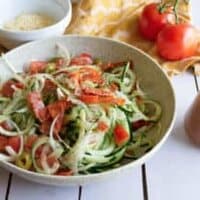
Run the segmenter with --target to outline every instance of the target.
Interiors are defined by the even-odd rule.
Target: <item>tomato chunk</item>
[[[47,120],[43,121],[39,128],[40,132],[46,135],[48,135],[50,130],[50,128],[52,121],[50,120]]]
[[[128,141],[130,137],[129,133],[128,133],[122,125],[118,124],[117,124],[114,129],[114,138],[115,142],[118,146],[122,146],[123,145],[127,142],[128,142]]]
[[[4,151],[6,146],[7,146],[8,142],[8,141],[7,137],[3,136],[0,136],[0,152],[3,152]]]
[[[45,82],[45,84],[43,90],[45,92],[50,92],[55,90],[56,89],[56,85],[50,80],[46,79]]]
[[[143,127],[143,126],[147,126],[150,125],[150,122],[143,120],[139,120],[135,122],[132,124],[133,131],[134,130],[136,130]]]
[[[109,127],[108,124],[107,125],[104,121],[100,121],[98,124],[97,129],[104,132],[105,131],[107,131]]]
[[[20,148],[20,137],[19,136],[15,136],[13,137],[9,137],[8,140],[8,144],[7,145],[12,147],[13,150],[18,153]]]
[[[53,132],[55,136],[58,136],[60,131],[61,131],[63,125],[64,119],[64,113],[60,113],[58,116],[56,121],[55,124]],[[53,119],[51,119],[49,120],[43,121],[42,124],[41,123],[39,130],[40,128],[40,132],[46,135],[48,135],[50,131],[50,128],[53,122]]]
[[[112,95],[111,91],[99,88],[92,88],[86,87],[88,88],[83,88],[83,92],[86,94],[96,95],[101,96],[112,96],[113,94]]]
[[[14,80],[8,80],[8,81],[4,83],[1,90],[1,94],[5,97],[10,97],[10,99],[13,95],[15,91],[14,87],[15,88],[22,89],[24,88],[24,85],[22,83],[13,81]]]
[[[38,137],[36,134],[33,134],[28,136],[24,145],[26,151],[28,151],[32,149],[34,143],[37,141]]]
[[[80,99],[80,100],[87,104],[95,104],[102,103],[109,104],[120,105],[124,105],[125,101],[123,98],[119,98],[112,96],[101,96],[95,95],[83,94],[79,97]]]
[[[31,63],[29,69],[29,73],[31,74],[35,74],[44,72],[45,69],[47,65],[47,62],[41,61],[34,61],[32,62]]]
[[[49,112],[51,117],[54,118],[59,114],[64,113],[66,109],[70,107],[70,103],[63,99],[64,100],[59,100],[53,103],[48,105],[47,108],[48,106],[48,110]]]
[[[116,67],[124,66],[127,65],[127,61],[121,61],[123,62],[119,62],[113,63],[114,62],[103,63],[101,66],[101,68],[105,71],[107,71],[108,69],[108,71]],[[133,68],[133,62],[131,61],[129,61],[131,68]]]
[[[98,96],[94,95],[91,95],[83,94],[80,96],[80,100],[87,104],[95,104],[99,103],[99,99]]]
[[[30,92],[27,97],[27,99],[29,106],[32,110],[38,120],[39,119],[40,121],[44,121],[44,117],[45,117],[43,112],[47,112],[45,111],[44,110],[45,106],[42,100],[41,94],[38,92]]]
[[[91,65],[93,62],[93,60],[90,54],[84,53],[80,54],[80,55],[73,58],[72,59],[70,64],[73,65]]]
[[[13,128],[12,124],[9,123],[5,121],[3,122],[1,122],[0,125],[2,128],[8,131],[12,131],[13,129]]]

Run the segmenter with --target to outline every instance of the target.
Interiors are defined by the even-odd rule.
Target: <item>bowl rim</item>
[[[165,133],[156,145],[148,152],[143,155],[139,158],[119,167],[98,173],[84,175],[66,176],[61,176],[42,174],[35,172],[29,171],[21,168],[11,163],[4,161],[0,161],[0,165],[4,166],[4,168],[8,167],[12,170],[17,171],[21,173],[23,173],[23,175],[31,176],[38,179],[39,178],[47,179],[53,181],[64,181],[68,182],[69,185],[73,185],[77,180],[77,182],[81,180],[92,179],[98,178],[103,176],[105,177],[112,174],[116,174],[121,172],[122,171],[130,169],[138,166],[141,165],[151,158],[161,147],[167,139],[172,131],[175,121],[177,113],[177,109],[175,91],[173,85],[170,80],[170,79],[162,69],[160,65],[149,55],[140,49],[134,46],[121,41],[113,40],[115,39],[105,37],[89,36],[72,35],[68,35],[58,36],[45,39],[37,41],[30,42],[20,46],[6,53],[6,55],[12,54],[14,52],[20,50],[18,49],[28,48],[34,44],[52,40],[68,38],[77,38],[101,40],[105,40],[109,42],[113,42],[120,45],[124,45],[137,51],[144,56],[145,56],[153,62],[157,68],[163,75],[166,79],[170,88],[172,93],[173,111],[171,120],[167,128],[166,129]],[[54,184],[49,182],[49,184],[53,185],[57,185],[59,184]]]
[[[39,29],[36,29],[28,31],[16,30],[10,30],[9,28],[9,30],[2,27],[0,27],[0,31],[6,34],[14,34],[24,36],[35,34],[42,34],[42,32],[44,32],[48,30],[56,28],[56,27],[61,25],[62,24],[67,22],[68,21],[70,22],[72,18],[72,4],[71,0],[65,0],[66,4],[67,3],[68,8],[67,12],[65,9],[65,15],[61,19],[49,26],[44,27]]]

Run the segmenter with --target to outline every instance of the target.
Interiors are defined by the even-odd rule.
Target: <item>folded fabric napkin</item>
[[[200,61],[200,49],[196,56],[185,59],[178,61],[167,61],[163,59],[158,55],[156,50],[155,43],[146,40],[141,37],[138,31],[138,19],[141,13],[144,6],[152,2],[157,2],[154,0],[89,0],[82,0],[77,3],[73,5],[73,18],[71,24],[66,31],[66,33],[75,34],[85,35],[100,36],[110,37],[115,39],[120,40],[133,45],[141,49],[146,52],[153,57],[156,61],[160,63],[166,73],[169,75],[179,74],[187,69],[191,66],[195,66],[195,73],[200,75],[200,67],[197,65],[193,65]],[[179,0],[178,9],[178,14],[180,22],[191,22],[190,11],[190,3],[186,0]],[[174,0],[166,0],[169,2],[174,2]],[[200,38],[199,41],[200,44]]]

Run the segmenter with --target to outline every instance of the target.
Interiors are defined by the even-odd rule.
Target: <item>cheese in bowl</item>
[[[42,14],[38,14],[34,13],[30,14],[26,13],[28,14],[22,14],[13,19],[9,21],[4,24],[4,28],[8,30],[23,31],[30,31],[39,29],[47,27],[54,24],[55,22],[55,21],[52,17]]]

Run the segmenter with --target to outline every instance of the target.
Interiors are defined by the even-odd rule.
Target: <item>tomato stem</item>
[[[179,1],[180,0],[175,0],[174,6],[173,7],[173,11],[175,16],[175,20],[178,25],[179,22],[177,10],[178,5]]]

